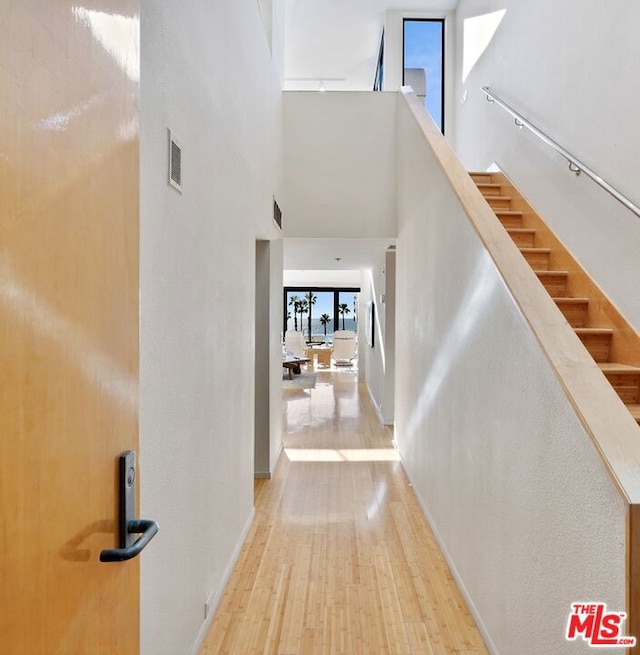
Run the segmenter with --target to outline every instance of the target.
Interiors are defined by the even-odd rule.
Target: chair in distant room
[[[357,352],[356,339],[356,332],[349,330],[336,330],[333,335],[333,345],[332,356],[336,366],[352,366],[352,360],[356,357]]]
[[[305,346],[306,348],[303,332],[299,331],[289,330],[285,334],[285,350],[297,357],[304,358],[305,356]]]

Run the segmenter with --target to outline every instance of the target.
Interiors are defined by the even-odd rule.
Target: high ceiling
[[[386,10],[419,11],[446,11],[456,8],[457,0],[287,0],[287,12],[285,32],[285,90],[317,90],[323,79],[326,90],[371,90],[373,85],[385,14]]]
[[[321,81],[327,90],[372,90],[386,10],[430,12],[448,11],[455,8],[458,0],[287,0],[285,35],[285,72],[284,89],[289,90],[319,90]],[[373,268],[394,239],[284,239],[284,268],[295,270],[357,270]]]

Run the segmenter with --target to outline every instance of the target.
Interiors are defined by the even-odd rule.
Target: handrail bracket
[[[521,129],[525,127],[545,143],[568,160],[569,170],[577,176],[583,172],[620,203],[637,216],[640,217],[640,208],[590,168],[574,156],[554,140],[537,127],[498,96],[488,86],[481,86],[482,90],[485,94],[488,102],[498,104],[514,118],[515,125]]]

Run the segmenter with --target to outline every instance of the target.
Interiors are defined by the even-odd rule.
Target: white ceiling
[[[288,90],[318,90],[321,80],[325,80],[325,89],[330,90],[372,90],[384,20],[385,10],[417,11],[447,11],[456,8],[457,0],[287,0],[287,9],[285,33],[285,75],[284,88]]]
[[[284,243],[284,268],[294,270],[356,270],[369,269],[384,262],[384,253],[390,245],[395,245],[395,238],[379,239],[373,238],[363,239],[285,238]]]

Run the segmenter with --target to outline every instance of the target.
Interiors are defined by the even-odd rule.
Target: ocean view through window
[[[284,302],[283,333],[289,330],[295,330],[302,331],[307,342],[330,343],[335,330],[342,329],[357,331],[358,327],[358,299],[360,288],[354,288],[284,287]]]

